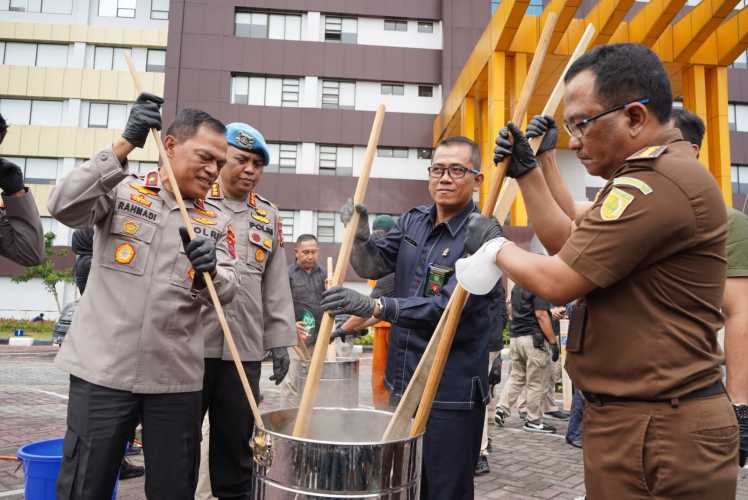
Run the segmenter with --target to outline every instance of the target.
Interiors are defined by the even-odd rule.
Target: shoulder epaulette
[[[223,195],[222,190],[219,184],[214,182],[211,186],[207,199],[223,199]]]
[[[649,146],[644,148],[640,150],[628,157],[625,161],[642,160],[648,160],[655,159],[662,155],[667,149],[668,145],[662,145],[658,146]]]
[[[274,209],[277,210],[277,209],[276,205],[266,198],[258,194],[256,194],[256,197],[265,203],[269,205]]]

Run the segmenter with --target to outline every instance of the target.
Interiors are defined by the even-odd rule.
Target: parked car
[[[59,317],[55,323],[53,330],[53,335],[52,339],[53,345],[61,345],[64,338],[68,331],[71,324],[78,301],[76,300],[65,305]]]

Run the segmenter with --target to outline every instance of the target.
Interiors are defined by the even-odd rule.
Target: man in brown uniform
[[[669,125],[672,97],[666,72],[654,53],[642,45],[623,44],[597,47],[572,65],[565,77],[567,88],[564,110],[565,127],[572,138],[569,144],[589,173],[609,180],[590,209],[572,221],[555,202],[524,136],[510,123],[497,140],[497,161],[511,154],[509,174],[518,179],[534,228],[552,257],[534,255],[508,243],[495,219],[479,218],[471,222],[466,250],[476,253],[483,242],[492,240],[496,264],[517,283],[559,304],[582,296],[586,306],[574,310],[567,346],[567,370],[589,402],[584,419],[585,480],[588,499],[664,498],[726,500],[736,497],[738,426],[720,380],[720,355],[716,335],[722,320],[720,312],[725,276],[726,219],[723,200],[713,177],[694,157],[690,145]]]
[[[20,167],[0,157],[0,190],[2,194],[0,201],[0,254],[22,265],[30,266],[38,264],[44,259],[44,238],[40,218],[31,192],[24,186],[23,175]],[[7,133],[7,125],[4,119],[0,114],[0,144]]]

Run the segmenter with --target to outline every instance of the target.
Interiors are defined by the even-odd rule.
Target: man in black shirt
[[[547,373],[551,359],[558,360],[559,348],[551,324],[550,303],[516,284],[511,293],[512,317],[510,332],[510,344],[511,368],[510,379],[504,387],[496,411],[496,422],[502,426],[505,418],[510,415],[510,409],[515,403],[521,392],[526,388],[527,419],[522,429],[530,432],[554,433],[556,428],[543,423],[543,402],[545,394]]]

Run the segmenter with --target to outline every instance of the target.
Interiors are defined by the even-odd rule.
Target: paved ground
[[[513,416],[508,419],[504,429],[491,429],[494,450],[489,458],[492,473],[476,478],[476,499],[572,499],[584,493],[581,457],[581,451],[567,445],[561,435],[539,435],[522,432],[519,418]],[[0,455],[14,455],[19,446],[34,440],[64,435],[67,389],[67,377],[52,365],[55,347],[13,348],[0,345]],[[23,473],[15,462],[0,461],[0,499],[22,499]],[[264,399],[260,410],[271,409],[277,404],[278,391],[267,378],[272,368],[268,365],[262,368],[264,376],[261,387]],[[362,405],[371,405],[370,376],[370,358],[366,355],[361,358],[361,373],[360,392]],[[144,499],[142,478],[121,482],[119,499]],[[748,500],[748,470],[742,470],[738,498]],[[565,432],[565,424],[555,422],[561,432]]]

